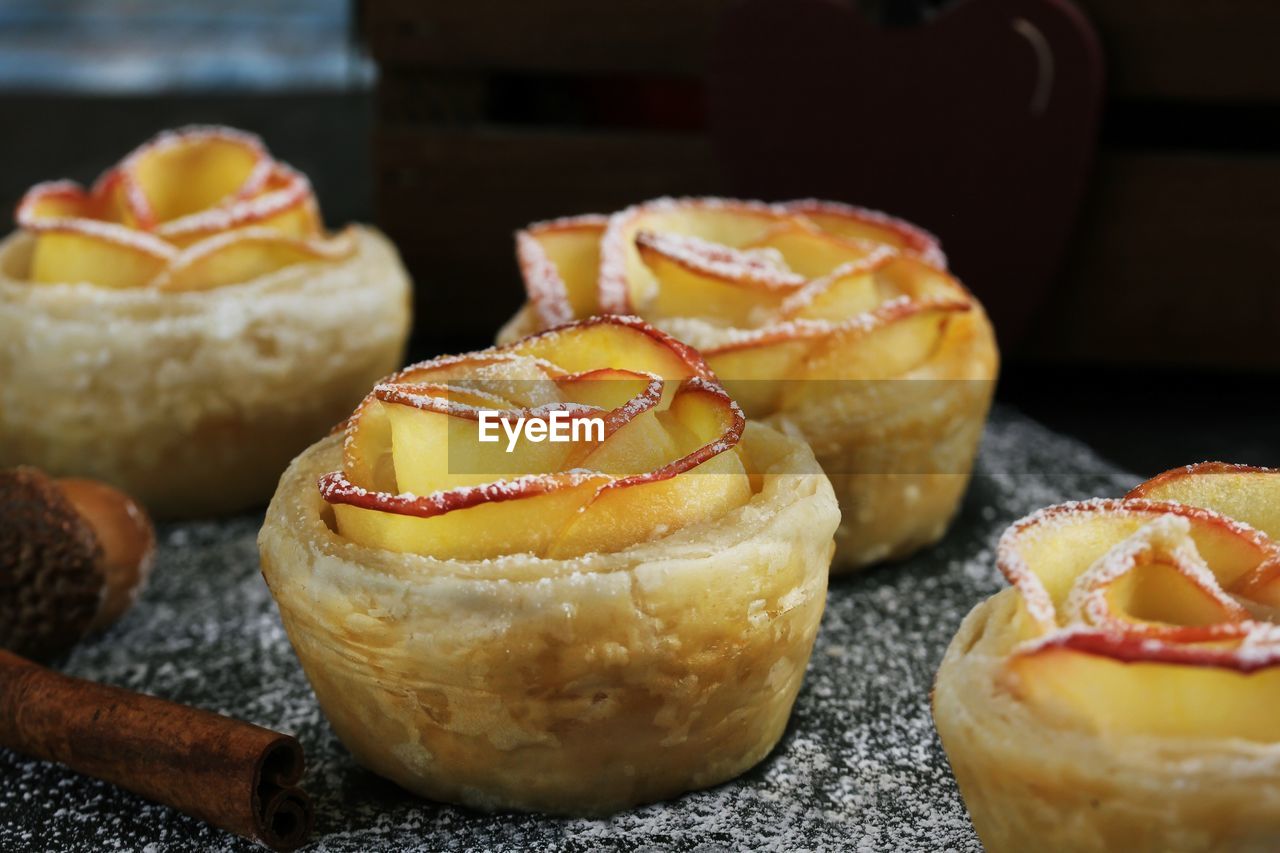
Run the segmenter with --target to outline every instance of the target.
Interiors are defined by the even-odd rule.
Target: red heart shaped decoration
[[[939,234],[952,268],[986,304],[1006,348],[1024,337],[1035,309],[1056,277],[1092,162],[1103,79],[1101,52],[1092,26],[1068,0],[966,0],[919,27],[884,29],[843,3],[826,0],[746,0],[724,12],[709,80],[709,115],[714,142],[735,194],[771,199],[817,196],[874,207],[913,220]]]

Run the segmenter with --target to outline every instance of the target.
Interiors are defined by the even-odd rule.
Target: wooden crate
[[[717,19],[730,0],[541,0],[535,3],[477,0],[461,3],[425,3],[418,0],[363,0],[361,26],[381,71],[375,151],[378,221],[398,243],[419,283],[419,333],[484,341],[521,301],[510,232],[528,222],[572,213],[606,211],[655,195],[729,192],[697,112]],[[1109,99],[1099,160],[1068,261],[1020,357],[1050,361],[1280,368],[1272,330],[1279,318],[1280,220],[1280,68],[1270,53],[1280,29],[1280,4],[1265,0],[1078,0],[1100,32],[1107,55]],[[628,104],[631,121],[606,108],[609,98]]]

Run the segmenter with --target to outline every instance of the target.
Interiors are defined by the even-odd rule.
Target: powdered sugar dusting
[[[376,850],[449,851],[536,849],[557,852],[608,850],[824,850],[981,853],[930,720],[929,689],[942,652],[970,607],[1005,586],[995,569],[991,546],[1002,528],[1038,507],[1084,496],[1121,494],[1139,480],[1110,467],[1086,449],[1002,408],[995,409],[968,497],[950,534],[939,546],[904,563],[832,583],[823,625],[786,736],[762,764],[730,783],[602,820],[554,819],[518,814],[487,815],[417,799],[359,767],[330,732],[291,650],[259,572],[254,541],[261,517],[163,527],[154,578],[135,609],[102,638],[84,645],[58,666],[73,673],[217,710],[298,735],[307,753],[305,785],[316,801],[316,840],[306,849],[327,853],[363,853]],[[207,849],[251,853],[263,849],[113,787],[0,751],[0,850],[57,849],[73,853]]]
[[[805,277],[789,271],[777,250],[763,249],[736,249],[693,236],[667,232],[651,232],[642,230],[635,236],[637,246],[665,256],[689,269],[733,283],[748,284],[776,290],[788,290],[800,287],[806,281]]]

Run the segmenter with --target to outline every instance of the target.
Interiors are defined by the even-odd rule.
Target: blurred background
[[[1280,466],[1280,62],[1280,3],[1267,0],[966,0],[955,2],[800,0],[469,0],[460,3],[411,0],[0,0],[0,196],[13,204],[36,181],[64,177],[86,181],[159,129],[195,122],[227,124],[260,133],[276,155],[310,175],[329,223],[374,221],[397,242],[418,284],[414,357],[484,345],[522,300],[510,232],[531,221],[574,213],[605,212],[658,195],[727,194],[772,198],[812,195],[871,205],[914,220],[940,235],[956,272],[991,308],[1006,357],[999,399],[1093,445],[1112,460],[1142,475],[1207,457]]]

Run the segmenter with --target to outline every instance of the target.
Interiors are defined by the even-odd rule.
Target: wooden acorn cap
[[[24,467],[0,471],[0,647],[37,659],[47,659],[67,651],[86,635],[110,625],[129,607],[149,572],[154,546],[154,530],[144,512],[127,496],[106,484],[85,480],[55,481],[36,468]]]

